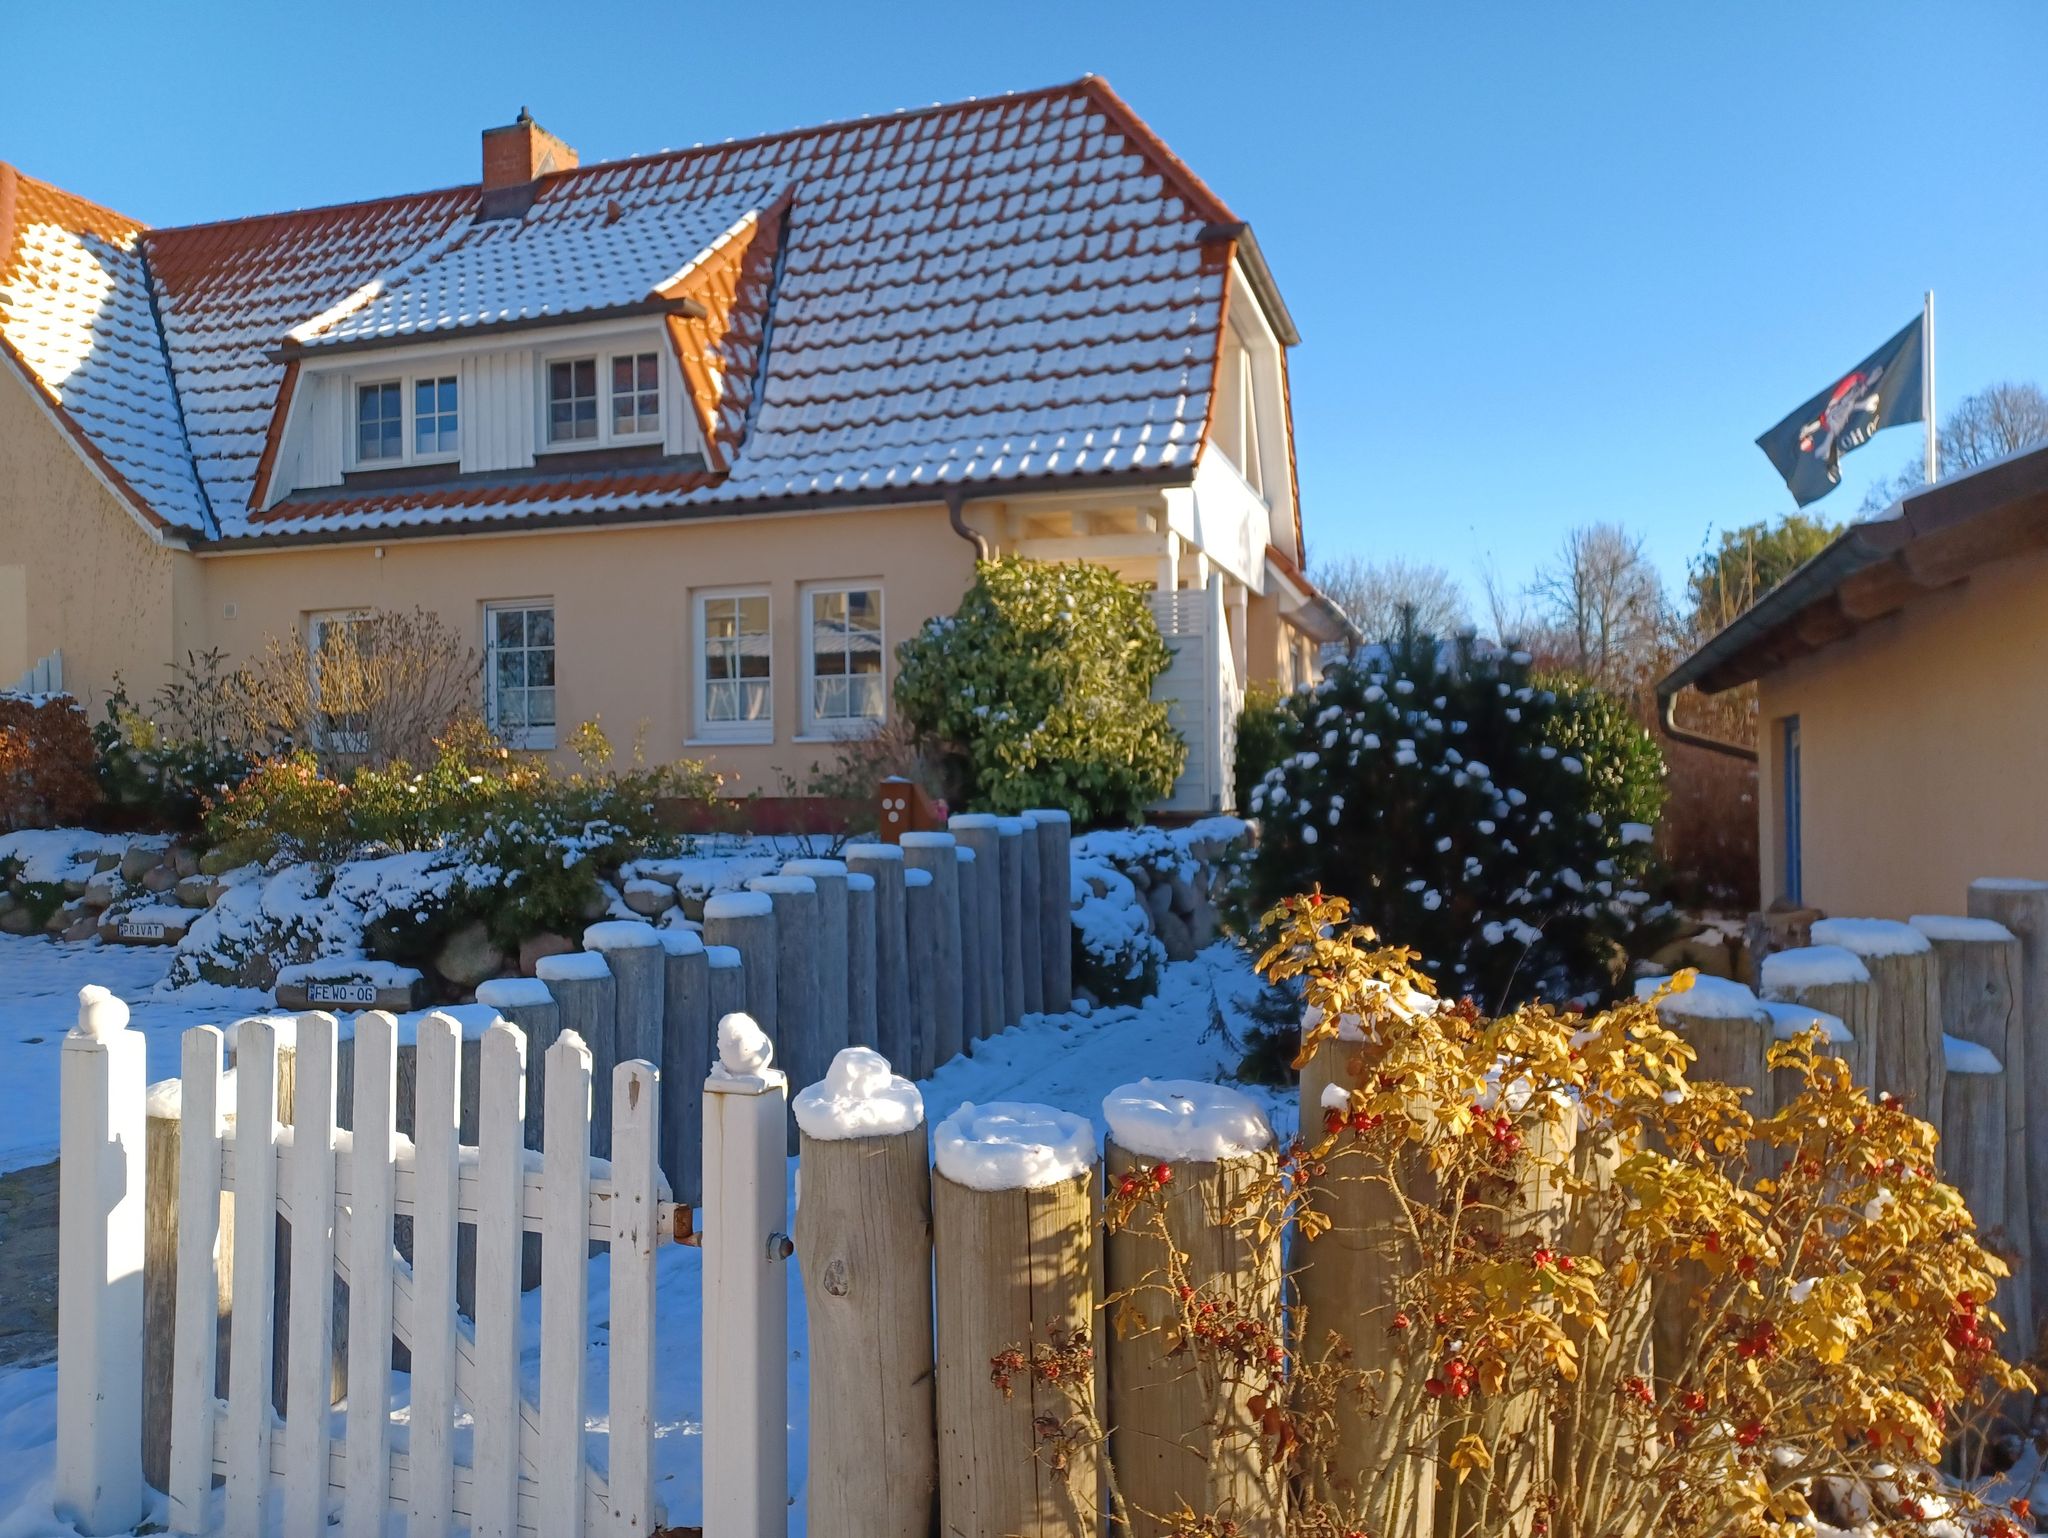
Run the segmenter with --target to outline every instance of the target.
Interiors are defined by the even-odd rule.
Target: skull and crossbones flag
[[[1926,318],[1923,314],[1857,365],[1755,440],[1787,483],[1798,504],[1805,506],[1832,491],[1840,479],[1839,458],[1884,428],[1923,420],[1923,372],[1926,365]]]

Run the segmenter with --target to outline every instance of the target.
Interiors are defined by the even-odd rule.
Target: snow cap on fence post
[[[1940,1127],[1945,1076],[1942,1066],[1942,1014],[1938,968],[1929,939],[1910,924],[1878,919],[1832,918],[1815,921],[1810,934],[1815,946],[1839,946],[1856,954],[1865,964],[1875,985],[1875,1008],[1870,1030],[1872,1088],[1899,1096],[1912,1114]]]
[[[773,1065],[773,1044],[757,1022],[735,1011],[718,1022],[718,1058],[704,1082],[703,1392],[704,1530],[776,1538],[787,1532],[787,1291],[780,1268],[790,1252],[785,1194],[787,1080]]]
[[[145,1044],[141,1034],[127,1031],[128,1006],[101,986],[80,989],[76,1023],[62,1043],[60,1136],[58,1381],[53,1500],[57,1514],[88,1535],[132,1530],[144,1514],[141,1450],[147,1099]]]

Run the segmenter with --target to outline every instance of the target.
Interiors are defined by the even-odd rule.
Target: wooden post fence
[[[1045,1011],[1045,969],[1043,949],[1044,901],[1041,872],[1041,844],[1036,813],[1025,812],[1018,820],[1022,828],[1020,843],[1020,906],[1022,941],[1022,968],[1023,1012],[1034,1014]]]
[[[1025,1013],[1024,962],[1025,951],[1023,871],[1024,824],[1020,818],[1007,817],[998,819],[999,922],[1002,971],[1002,1009],[999,1028],[1006,1029],[1020,1021]]]
[[[936,1064],[948,1061],[965,1050],[965,1017],[964,948],[960,870],[954,837],[950,832],[912,831],[901,834],[900,843],[908,870],[926,872],[933,887],[922,903],[925,921],[933,926],[937,955],[933,971],[928,974],[929,991],[913,1006],[919,1029],[932,1037],[929,1049],[920,1044],[920,1079]],[[912,957],[912,976],[916,979],[916,958]],[[919,943],[913,930],[910,944],[914,947]]]
[[[826,1034],[815,953],[820,923],[817,885],[810,877],[777,875],[756,878],[747,883],[750,891],[768,898],[773,908],[776,938],[776,988],[778,1027],[772,1038],[778,1061],[802,1083],[821,1075],[835,1047]],[[793,1123],[788,1130],[788,1152],[795,1153],[796,1137]]]
[[[592,1104],[593,1155],[607,1159],[611,1152],[611,1108],[608,1087],[617,1064],[636,1059],[660,1063],[666,990],[665,961],[658,930],[642,920],[609,920],[590,925],[582,936],[585,950],[603,956],[614,978],[615,1019],[611,1032],[584,1039],[592,1054],[592,1079],[601,1088]]]
[[[816,1070],[822,1074],[833,1053],[850,1043],[852,1013],[848,992],[851,938],[849,868],[843,860],[818,858],[786,861],[781,874],[812,879],[817,893],[817,927],[809,942],[816,977],[821,1055]]]
[[[701,1085],[708,1074],[713,1054],[713,1006],[708,955],[700,936],[691,931],[667,928],[660,931],[664,962],[665,995],[662,1039],[659,1052],[661,1109],[661,1164],[677,1201],[693,1205],[701,1200]]]
[[[938,1062],[938,1019],[946,1001],[959,998],[959,984],[946,971],[942,942],[946,924],[941,888],[929,870],[912,868],[905,870],[907,965],[910,1004],[909,1031],[903,1045],[917,1078],[928,1077]]]
[[[729,1014],[746,1012],[747,998],[747,981],[742,953],[736,947],[706,943],[705,954],[710,1002],[710,1017],[715,1022]]]
[[[773,1043],[779,1041],[778,938],[772,900],[767,894],[751,891],[716,892],[706,899],[703,910],[703,937],[707,947],[726,947],[738,953],[745,997],[744,1010]]]
[[[1079,1538],[1101,1530],[1103,1493],[1099,1449],[1082,1445],[1063,1475],[1035,1455],[1038,1416],[1067,1421],[1074,1412],[1063,1389],[1028,1369],[1013,1377],[1009,1398],[990,1382],[990,1359],[1010,1347],[1026,1353],[1058,1346],[1083,1331],[1096,1343],[1100,1260],[1096,1239],[1100,1193],[1092,1126],[1078,1117],[1039,1105],[995,1103],[963,1106],[936,1129],[933,1211],[937,1313],[937,1399],[941,1531],[951,1538]],[[1097,1401],[1093,1374],[1072,1387],[1086,1405]]]
[[[1840,1020],[1849,1034],[1844,1050],[1854,1083],[1867,1089],[1874,1085],[1874,1045],[1877,1026],[1877,989],[1867,966],[1857,954],[1840,946],[1807,946],[1773,953],[1763,958],[1759,975],[1761,992],[1764,999],[1803,1006]]]
[[[917,1062],[910,1002],[910,980],[908,968],[904,884],[904,851],[896,844],[853,844],[844,851],[851,872],[867,875],[874,883],[876,1024],[873,1045],[891,1062],[911,1068]]]
[[[1040,932],[1043,1009],[1049,1013],[1065,1013],[1072,1008],[1072,972],[1071,819],[1067,811],[1056,809],[1034,809],[1030,814],[1039,842]]]
[[[805,1286],[810,1368],[809,1531],[845,1538],[899,1538],[930,1533],[937,1513],[930,1171],[919,1091],[870,1048],[851,1047],[839,1053],[825,1079],[795,1095],[792,1108],[802,1133],[803,1190],[794,1232]]]
[[[955,849],[962,944],[962,1052],[971,1053],[976,1042],[989,1034],[987,984],[986,934],[981,921],[984,870],[975,849],[962,844]]]
[[[846,875],[847,901],[847,962],[845,992],[848,1009],[847,1044],[875,1048],[878,1039],[877,940],[877,888],[873,875],[851,871]]]
[[[1815,922],[1811,934],[1815,945],[1837,945],[1852,951],[1864,961],[1875,985],[1876,1010],[1872,1028],[1873,1089],[1900,1097],[1910,1113],[1938,1127],[1942,1125],[1943,1062],[1942,1023],[1938,973],[1928,940],[1909,924],[1874,919],[1830,918]]]
[[[970,981],[978,985],[980,998],[974,1034],[976,1040],[998,1033],[1008,1021],[1004,968],[1003,878],[1001,868],[999,818],[987,813],[967,813],[952,815],[948,824],[963,848],[973,851],[973,872],[962,869],[963,883],[970,878],[975,900],[970,908],[963,894],[963,924],[978,924],[978,940],[967,947],[976,964],[970,968]]]
[[[2026,1045],[2023,1060],[2017,1065],[2025,1088],[2024,1103],[2029,1109],[2019,1135],[2026,1151],[2027,1195],[2048,1195],[2048,882],[2015,878],[1982,878],[1972,883],[1968,895],[1968,913],[2002,923],[2020,942],[2020,972],[2016,999]],[[2031,1224],[2031,1261],[2035,1277],[2048,1277],[2048,1217]],[[2048,1297],[2048,1281],[2037,1284],[2037,1310]],[[2029,1108],[2041,1103],[2045,1110],[2036,1116]]]
[[[601,1037],[608,1038],[617,1029],[617,987],[610,965],[602,953],[585,951],[540,957],[535,968],[535,977],[546,984],[557,1005],[557,1038],[572,1033],[587,1046]],[[545,1148],[546,1071],[553,1063],[536,1049],[526,1053],[526,1105],[543,1107],[541,1138],[533,1146]]]
[[[1270,1538],[1281,1530],[1281,1468],[1266,1458],[1261,1427],[1247,1404],[1257,1391],[1249,1375],[1221,1392],[1180,1352],[1182,1305],[1176,1285],[1193,1288],[1189,1306],[1225,1302],[1268,1329],[1275,1344],[1281,1341],[1281,1254],[1278,1234],[1263,1247],[1229,1220],[1245,1190],[1274,1176],[1271,1130],[1250,1097],[1218,1085],[1185,1080],[1147,1081],[1114,1090],[1102,1103],[1109,1134],[1103,1155],[1111,1193],[1123,1179],[1148,1180],[1161,1163],[1170,1171],[1163,1196],[1166,1242],[1142,1219],[1106,1235],[1105,1292],[1121,1322],[1102,1331],[1109,1390],[1110,1453],[1137,1538],[1166,1538],[1172,1516],[1183,1508],[1233,1521],[1245,1538]],[[1168,1268],[1168,1247],[1183,1256],[1184,1284]]]

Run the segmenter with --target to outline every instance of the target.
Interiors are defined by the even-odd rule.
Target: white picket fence
[[[418,1027],[415,1136],[397,1134],[397,1021],[376,1011],[355,1020],[353,1130],[336,1127],[337,1022],[325,1013],[239,1022],[232,1078],[223,1074],[224,1033],[200,1026],[184,1034],[169,1491],[172,1530],[256,1538],[279,1516],[285,1534],[382,1538],[395,1511],[411,1534],[651,1535],[662,1520],[653,1489],[656,1252],[689,1232],[659,1170],[659,1075],[645,1060],[621,1062],[612,1075],[612,1159],[590,1158],[591,1052],[569,1031],[546,1052],[543,1154],[525,1148],[525,1036],[502,1019],[482,1039],[479,1145],[458,1142],[459,1026],[431,1014]],[[118,1002],[99,995],[64,1044],[60,1254],[61,1318],[56,1493],[58,1511],[88,1533],[126,1532],[140,1518],[141,1289],[146,1098],[142,1045]],[[785,1530],[784,1367],[782,1132],[787,1085],[773,1069],[740,1076],[717,1072],[706,1086],[705,1493],[708,1531],[739,1538]],[[586,1452],[587,1265],[592,1240],[610,1246],[608,1478]],[[520,1357],[521,1254],[526,1233],[540,1235],[542,1276],[539,1404],[523,1397]],[[221,1193],[234,1193],[227,1395],[216,1399]],[[332,1404],[334,1278],[348,1283],[346,1398],[338,1430]],[[457,1311],[457,1225],[476,1228],[475,1325]],[[271,1404],[276,1292],[287,1287],[286,1406],[280,1421]],[[412,1354],[406,1429],[394,1436],[390,1341]],[[292,1125],[279,1125],[280,1045],[293,1056]],[[277,1215],[290,1221],[289,1283],[275,1283]],[[410,1264],[392,1242],[397,1218],[412,1219]],[[456,1461],[458,1411],[470,1415],[470,1458]]]

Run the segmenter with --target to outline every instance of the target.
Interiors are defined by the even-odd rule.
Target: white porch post
[[[1245,684],[1248,664],[1248,588],[1243,582],[1233,582],[1229,588],[1230,638],[1237,685],[1240,694]]]
[[[143,1515],[141,1449],[146,1103],[145,1043],[140,1033],[127,1030],[128,1006],[101,987],[81,989],[77,1023],[62,1043],[61,1073],[58,1383],[53,1502],[57,1515],[88,1535],[127,1532]]]
[[[1229,782],[1233,767],[1227,760],[1225,745],[1234,704],[1228,674],[1223,665],[1223,649],[1234,645],[1228,630],[1224,574],[1211,570],[1207,582],[1207,615],[1211,664],[1210,673],[1210,719],[1204,751],[1208,758],[1210,810],[1219,810],[1230,802]],[[1200,564],[1208,565],[1205,555]]]
[[[1178,590],[1179,580],[1181,538],[1178,533],[1169,528],[1164,533],[1164,552],[1160,560],[1157,586],[1160,593],[1171,594]]]

